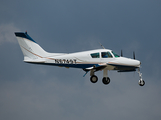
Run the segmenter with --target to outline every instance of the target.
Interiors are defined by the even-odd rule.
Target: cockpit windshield
[[[103,58],[112,58],[112,56],[110,52],[101,52],[102,59]]]
[[[116,57],[121,57],[115,53],[112,51],[113,55]]]

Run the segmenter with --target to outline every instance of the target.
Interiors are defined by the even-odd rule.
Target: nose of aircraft
[[[121,58],[117,60],[117,63],[121,65],[125,65],[129,66],[140,67],[141,63],[139,60],[136,60],[123,57],[119,57]]]
[[[132,60],[132,65],[138,67],[140,67],[141,63],[139,60]]]
[[[126,64],[130,66],[140,67],[141,62],[138,60],[131,59],[127,59],[126,61],[127,63]]]

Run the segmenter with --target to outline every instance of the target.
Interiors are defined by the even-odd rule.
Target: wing
[[[91,67],[83,69],[83,70],[87,72],[87,71],[94,70],[94,72],[101,70],[102,70],[107,67],[107,64],[106,63],[102,63],[100,64],[96,64]]]

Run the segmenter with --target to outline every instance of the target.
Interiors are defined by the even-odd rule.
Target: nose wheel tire
[[[143,80],[139,80],[139,83],[137,83],[141,86],[144,86],[145,85],[145,81]]]
[[[103,77],[102,82],[106,85],[110,83],[110,78],[108,77]]]
[[[90,79],[90,80],[92,83],[96,83],[98,81],[98,77],[96,75],[92,75]]]

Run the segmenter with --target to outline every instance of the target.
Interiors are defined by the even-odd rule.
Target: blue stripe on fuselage
[[[57,66],[64,67],[78,68],[84,69],[95,66],[96,67],[101,66],[97,64],[63,64],[49,63],[40,63],[26,62],[29,63],[34,64],[47,65]]]

